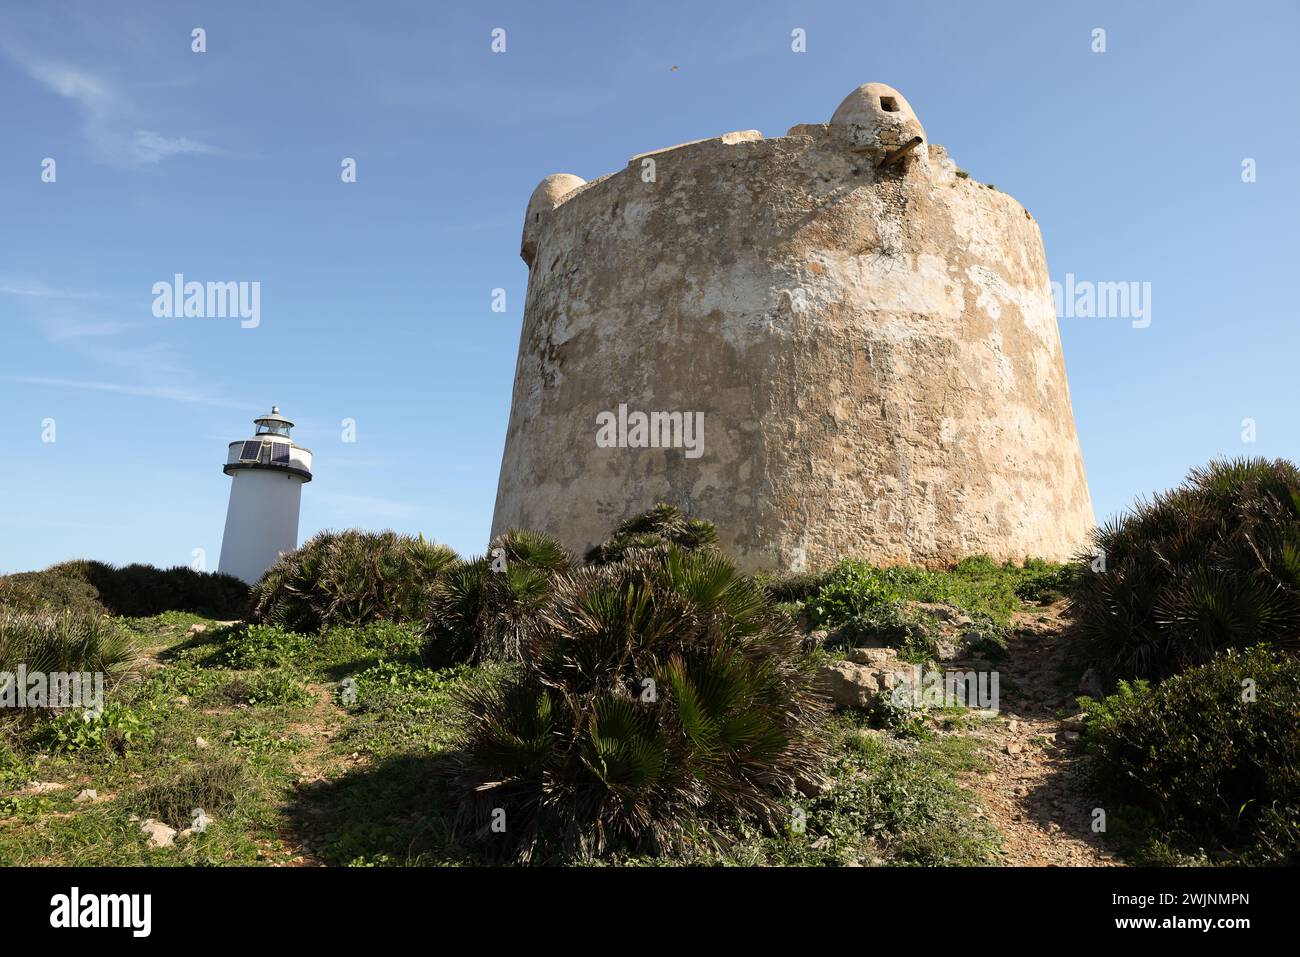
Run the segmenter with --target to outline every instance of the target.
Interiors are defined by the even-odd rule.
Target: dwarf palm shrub
[[[56,574],[47,570],[0,576],[0,607],[15,611],[33,612],[44,611],[57,613],[66,611],[81,615],[100,615],[107,612],[94,586],[84,579],[67,574]]]
[[[519,661],[538,625],[540,613],[551,597],[554,578],[571,570],[574,558],[555,540],[543,534],[511,529],[490,544],[488,556],[457,563],[445,573],[434,606],[424,653],[425,663],[435,667],[487,660]]]
[[[1230,652],[1152,687],[1144,681],[1120,682],[1118,693],[1100,702],[1086,701],[1085,739],[1099,759],[1097,771],[1101,783],[1120,799],[1144,810],[1206,847],[1249,848],[1276,862],[1300,860],[1300,823],[1294,819],[1300,796],[1300,660],[1261,645],[1247,652]]]
[[[551,851],[596,855],[620,843],[647,851],[670,851],[702,838],[707,824],[740,816],[773,828],[789,817],[789,796],[800,781],[816,772],[824,757],[824,746],[816,731],[826,703],[812,688],[812,667],[789,620],[774,613],[762,589],[720,553],[668,547],[627,554],[621,564],[587,567],[560,578],[521,669],[505,681],[464,693],[467,727],[459,777],[462,817],[493,838],[491,824],[505,816],[500,848],[525,860]]]
[[[280,557],[253,589],[253,620],[300,632],[312,632],[331,625],[359,625],[382,619],[400,622],[423,622],[429,619],[440,575],[456,562],[456,554],[445,546],[390,531],[368,532],[354,529],[341,532],[323,531],[295,550]]]
[[[164,569],[138,563],[120,567],[98,561],[74,560],[50,566],[48,573],[82,579],[90,583],[98,593],[99,599],[111,614],[135,617],[153,616],[168,611],[186,611],[217,618],[240,618],[247,610],[249,589],[245,583],[231,575],[196,571],[186,566],[176,566]]]
[[[0,673],[16,674],[20,664],[30,673],[103,673],[106,686],[110,686],[131,670],[139,659],[139,648],[127,630],[109,618],[71,613],[22,612],[0,609]]]
[[[713,523],[703,520],[685,518],[677,507],[661,502],[650,510],[621,522],[607,541],[589,550],[585,557],[589,563],[602,564],[620,561],[630,550],[648,548],[671,543],[683,549],[690,550],[713,547],[718,540]]]
[[[55,564],[40,572],[21,573],[0,579],[0,604],[31,611],[44,609],[96,614],[106,611],[111,614],[135,617],[153,616],[168,611],[185,611],[217,618],[240,618],[247,610],[249,589],[245,583],[228,574],[198,572],[184,565],[163,569],[149,565],[135,564],[119,567],[99,561],[73,560]]]
[[[1133,512],[1097,530],[1095,571],[1085,572],[1074,583],[1072,598],[1080,634],[1091,642],[1099,664],[1117,676],[1159,679],[1211,659],[1218,650],[1266,641],[1294,651],[1300,648],[1300,470],[1285,460],[1249,459],[1215,463],[1192,471],[1184,485],[1137,505]]]

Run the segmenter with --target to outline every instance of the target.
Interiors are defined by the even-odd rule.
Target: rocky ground
[[[988,768],[962,775],[961,783],[977,797],[977,813],[993,824],[1003,836],[1002,861],[1009,865],[1046,866],[1110,866],[1122,863],[1105,850],[1092,828],[1093,812],[1099,802],[1088,794],[1077,703],[1081,677],[1071,668],[1071,639],[1062,603],[1028,608],[1015,614],[1006,657],[996,662],[953,658],[940,667],[959,671],[995,669],[999,677],[998,711],[941,733],[971,735],[983,742]],[[877,694],[894,683],[893,674],[910,667],[889,648],[859,646],[823,668],[820,681],[841,708],[868,708]],[[941,619],[940,627],[952,634],[940,644],[955,650],[965,622],[956,610],[929,604],[918,607]]]
[[[1049,866],[1113,866],[1121,863],[1105,850],[1092,830],[1093,810],[1099,803],[1088,794],[1075,714],[1076,683],[1067,669],[1069,639],[1059,605],[1016,615],[1006,658],[997,664],[1000,677],[1000,716],[981,725],[980,733],[991,740],[991,770],[962,782],[977,794],[981,809],[1004,836],[1004,861],[1010,865]]]

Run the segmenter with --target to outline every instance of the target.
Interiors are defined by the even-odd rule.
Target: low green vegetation
[[[994,826],[971,813],[971,798],[956,782],[956,774],[983,770],[986,761],[979,753],[980,739],[956,736],[907,741],[858,727],[844,730],[843,748],[832,763],[832,778],[843,783],[811,802],[808,825],[812,833],[822,832],[832,837],[831,854],[851,849],[863,864],[886,858],[890,863],[925,866],[969,866],[992,863],[1002,841]]]
[[[90,752],[124,754],[127,750],[147,742],[153,731],[144,714],[123,701],[113,700],[104,704],[100,711],[78,708],[59,711],[51,715],[47,721],[32,725],[29,739],[43,749],[55,753],[73,753]]]
[[[311,860],[351,866],[486,864],[500,859],[499,849],[458,816],[465,797],[466,701],[519,682],[525,666],[492,662],[434,670],[420,663],[420,629],[387,623],[302,635],[266,626],[221,626],[191,614],[172,614],[117,622],[157,662],[141,680],[118,685],[99,720],[87,722],[78,711],[32,723],[0,719],[0,863],[101,865],[277,865]],[[941,736],[897,738],[846,716],[822,726],[811,746],[823,756],[817,795],[808,798],[792,786],[794,768],[810,760],[779,764],[786,783],[764,790],[769,825],[758,816],[722,814],[706,831],[686,826],[687,839],[676,851],[610,838],[604,855],[548,858],[587,864],[975,864],[996,862],[996,835],[975,814],[955,775],[979,765],[975,739]],[[152,847],[140,827],[155,819],[181,832],[192,825],[201,808],[212,824],[165,847]],[[611,783],[628,751],[610,727],[599,733],[602,772]],[[733,724],[692,745],[697,756],[726,754],[719,742],[752,740]],[[757,736],[747,746],[754,769],[773,759]],[[73,799],[85,788],[97,790],[97,798],[79,803]],[[725,781],[725,765],[710,772],[712,782]],[[702,786],[688,793],[693,802],[710,793]],[[618,575],[615,566],[592,574]]]
[[[722,830],[718,847],[685,857],[683,862],[727,866],[986,866],[999,862],[1002,837],[992,825],[975,813],[971,795],[959,782],[959,775],[986,770],[982,739],[971,736],[945,736],[926,739],[901,739],[865,725],[861,716],[845,715],[833,718],[822,728],[827,750],[825,789],[816,794],[792,796],[784,824],[773,834],[749,825]],[[644,858],[615,853],[608,863],[620,864],[649,862]]]
[[[424,639],[420,625],[375,621],[363,626],[333,626],[312,634],[295,632],[269,625],[237,624],[218,631],[221,642],[214,655],[221,664],[242,670],[300,664],[305,661],[336,662],[341,668],[358,660],[411,657],[417,653]]]
[[[386,622],[303,635],[264,626],[222,626],[194,615],[174,612],[154,617],[114,620],[152,660],[140,680],[118,683],[98,716],[75,709],[24,718],[0,714],[0,863],[107,865],[289,864],[301,861],[306,841],[321,847],[315,855],[333,862],[331,828],[341,832],[389,812],[382,803],[351,822],[333,819],[315,798],[339,778],[367,776],[380,755],[399,752],[418,758],[426,791],[431,777],[428,757],[451,738],[454,722],[450,691],[444,688],[439,708],[428,704],[430,684],[454,684],[466,678],[428,671],[417,664],[422,635],[418,629]],[[151,818],[180,831],[192,826],[196,808],[212,820],[206,829],[176,839],[173,847],[152,847],[140,825]],[[409,688],[389,682],[398,671],[418,676]],[[74,800],[84,788],[98,792],[92,799]]]
[[[904,566],[881,568],[859,561],[845,561],[834,567],[807,604],[814,623],[821,625],[841,625],[856,616],[874,613],[885,607],[910,602],[947,604],[959,609],[972,618],[982,618],[1002,627],[1009,626],[1012,612],[1019,608],[1021,599],[1042,601],[1058,596],[1070,574],[1067,567],[1034,560],[1022,567],[1010,563],[998,564],[985,556],[976,556],[964,560],[944,572]]]
[[[1097,757],[1097,780],[1122,808],[1111,815],[1120,819],[1136,810],[1144,826],[1128,829],[1129,836],[1189,850],[1204,849],[1215,859],[1236,858],[1255,863],[1299,863],[1300,854],[1300,661],[1262,645],[1247,652],[1232,651],[1153,686],[1145,681],[1120,682],[1117,693],[1098,702],[1083,698],[1087,713],[1086,741]]]
[[[937,739],[878,731],[880,754],[862,752],[860,728],[826,722],[825,701],[810,688],[815,665],[791,619],[774,608],[765,590],[712,547],[712,528],[660,509],[616,532],[599,563],[582,566],[547,537],[514,531],[493,542],[484,558],[463,563],[418,540],[381,536],[315,540],[284,560],[257,589],[258,621],[229,624],[174,609],[155,616],[86,619],[145,658],[137,680],[116,683],[99,713],[70,709],[22,720],[0,715],[0,860],[9,863],[128,864],[277,864],[303,859],[352,865],[486,863],[507,858],[570,863],[975,863],[988,861],[994,843],[977,822]],[[154,846],[140,828],[155,821],[178,831],[173,846]],[[358,569],[364,549],[400,553]],[[882,821],[870,826],[854,802],[869,800]],[[10,640],[13,660],[31,659],[31,645]],[[497,807],[506,814],[506,834],[492,830]],[[447,667],[429,667],[438,645]],[[455,593],[457,575],[474,586]]]
[[[758,577],[774,602],[790,616],[834,633],[833,645],[850,647],[878,642],[899,649],[904,659],[919,662],[936,657],[945,634],[960,636],[960,652],[973,657],[997,659],[1006,653],[1006,634],[1013,613],[1024,602],[1047,603],[1061,598],[1078,572],[1078,566],[1056,564],[1030,558],[1022,565],[996,563],[985,556],[973,556],[944,571],[904,566],[881,568],[862,561],[844,560],[827,571]]]
[[[220,695],[231,703],[251,706],[282,705],[299,705],[311,703],[312,695],[302,682],[283,670],[272,670],[255,673],[248,677],[234,678],[220,689]]]

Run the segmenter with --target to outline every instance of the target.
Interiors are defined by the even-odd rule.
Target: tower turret
[[[252,438],[230,442],[223,472],[233,478],[219,563],[219,571],[236,576],[251,584],[256,582],[281,554],[297,548],[301,487],[312,479],[312,452],[291,441],[290,432],[294,423],[280,414],[278,406],[273,406],[270,413],[254,419],[256,430]]]

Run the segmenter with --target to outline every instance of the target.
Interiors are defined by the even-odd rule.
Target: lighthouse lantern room
[[[290,440],[291,423],[274,405],[269,413],[254,420],[257,427],[253,438],[230,442],[224,472],[233,477],[219,563],[219,572],[233,575],[251,584],[256,583],[280,555],[297,548],[301,487],[312,479],[312,452]]]

